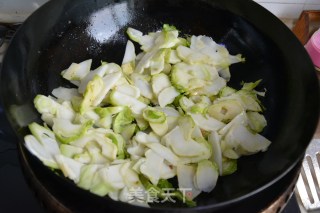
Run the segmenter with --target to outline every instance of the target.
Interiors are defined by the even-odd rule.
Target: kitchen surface
[[[16,145],[13,140],[10,131],[6,126],[6,122],[3,115],[3,110],[0,104],[0,213],[4,213],[8,212],[17,213],[21,212],[28,213],[42,213],[46,212],[38,198],[39,194],[34,193],[28,185],[21,169]],[[0,0],[0,64],[11,37],[18,28],[20,23],[24,21],[31,13],[47,1],[45,0],[35,0],[31,1],[23,0]],[[296,26],[303,11],[320,11],[320,0],[255,0],[260,4],[282,20],[292,31]],[[295,188],[294,193],[286,192],[286,198],[278,198],[283,200],[280,201],[285,203],[288,198],[287,205],[283,208],[277,207],[275,212],[280,210],[284,213],[302,213],[306,212],[302,202],[298,195],[298,190]],[[320,27],[320,19],[313,18],[308,24],[309,33],[313,33],[316,29]],[[320,143],[320,126],[319,124],[312,141],[315,143]],[[301,29],[306,29],[304,25],[303,28],[295,29],[301,33]],[[312,189],[305,193],[312,193]],[[299,182],[303,181],[300,176]],[[278,204],[276,199],[274,205]],[[318,186],[315,190],[320,190]],[[265,210],[265,212],[274,212]],[[320,80],[320,74],[318,76]],[[320,212],[319,208],[317,212]]]

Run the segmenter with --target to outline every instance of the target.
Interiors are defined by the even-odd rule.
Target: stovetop
[[[25,178],[23,173],[21,167],[19,160],[18,149],[13,134],[8,126],[9,125],[4,115],[3,107],[0,104],[0,213],[18,213],[22,212],[27,213],[43,213],[46,211],[42,207],[40,203],[35,196],[34,193],[28,185]],[[293,195],[289,200],[287,205],[282,212],[285,213],[301,213],[295,195]],[[3,56],[4,52],[8,45],[8,39],[0,48],[0,66]],[[0,38],[0,44],[2,43],[1,36]],[[1,25],[0,27],[0,37],[1,35]]]

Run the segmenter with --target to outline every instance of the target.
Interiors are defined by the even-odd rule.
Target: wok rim
[[[314,119],[308,123],[313,128],[309,128],[308,135],[306,130],[304,135],[307,135],[310,140],[304,150],[300,153],[299,157],[294,160],[289,167],[282,171],[274,178],[270,179],[270,181],[262,185],[258,188],[250,192],[238,197],[225,201],[207,205],[198,206],[191,208],[181,207],[177,208],[167,207],[159,208],[161,207],[152,207],[151,210],[166,210],[170,211],[185,210],[205,210],[211,208],[221,208],[225,206],[234,204],[241,201],[253,196],[257,193],[261,192],[267,188],[273,185],[289,173],[297,164],[302,159],[307,148],[311,141],[312,136],[316,129],[319,117],[319,86],[317,83],[317,105],[309,108],[314,111]],[[22,145],[26,148],[24,141],[19,137],[17,137],[19,134],[16,128],[13,127],[7,108],[4,106],[5,115],[9,121],[10,127],[14,132],[16,137],[18,138],[18,145],[21,146]],[[263,9],[265,15],[276,25],[276,27],[280,27],[284,28],[285,26],[279,19],[266,9]],[[54,1],[48,1],[34,12],[22,25],[18,30],[16,34],[23,30],[23,26],[26,26],[29,20],[36,16],[38,10],[44,7],[48,7],[48,5],[53,4]],[[0,70],[0,80],[3,73],[3,68],[8,61],[7,56],[7,50]],[[264,8],[255,2],[250,0],[251,1],[243,1],[250,7],[256,7]],[[3,92],[0,89],[0,101],[5,104]],[[296,39],[296,42],[299,42],[297,38],[293,36],[290,36],[290,39]],[[8,49],[10,49],[11,44],[16,36],[10,41]],[[46,169],[50,168],[44,165],[43,165],[41,161],[37,158],[36,158]],[[80,188],[76,184],[72,183],[73,187]],[[289,36],[288,32],[292,33],[288,28],[285,30]],[[95,196],[100,199],[108,200],[103,197]],[[133,205],[126,203],[121,203],[127,205],[130,207]],[[133,206],[138,208],[149,209],[144,207]],[[86,190],[80,189],[88,193],[93,194]],[[240,16],[243,18],[248,21],[247,17]],[[240,15],[234,11],[230,11],[235,14]],[[315,79],[317,78],[315,72],[314,74]],[[215,2],[221,2],[223,1],[217,0]],[[58,175],[62,179],[67,177],[61,177]],[[311,59],[309,63],[312,64]],[[228,3],[226,1],[226,6]],[[229,9],[226,7],[227,11]],[[302,139],[305,141],[307,139]],[[70,184],[69,182],[65,184]],[[303,54],[307,54],[306,52]]]

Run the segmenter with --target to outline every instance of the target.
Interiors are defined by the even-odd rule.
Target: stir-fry
[[[91,70],[91,59],[78,63],[72,63],[69,68],[61,72],[62,77],[70,81],[75,88],[59,87],[53,90],[51,96],[37,95],[34,100],[35,106],[45,124],[30,123],[29,127],[31,134],[24,137],[26,147],[46,165],[61,172],[80,187],[100,196],[108,196],[113,199],[147,207],[150,203],[179,200],[190,206],[196,206],[194,199],[202,192],[211,192],[217,184],[218,177],[234,173],[237,169],[237,159],[244,155],[249,155],[266,151],[271,142],[260,134],[267,124],[259,97],[266,94],[255,90],[260,81],[244,83],[239,91],[226,85],[231,78],[229,67],[234,63],[245,62],[241,55],[230,55],[225,46],[217,43],[207,36],[191,36],[179,37],[179,32],[174,26],[164,25],[161,31],[144,34],[136,29],[128,28],[127,33],[131,40],[138,43],[142,51],[138,54],[130,39],[127,43],[122,64],[102,62],[98,68]],[[169,190],[171,199],[167,197]]]

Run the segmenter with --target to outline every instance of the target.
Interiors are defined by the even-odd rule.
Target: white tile
[[[320,0],[306,0],[306,4],[320,4]]]
[[[308,0],[253,0],[259,3],[276,3],[291,4],[303,4]],[[319,1],[320,1],[320,0],[317,0]]]
[[[320,4],[305,4],[304,9],[305,10],[320,10]]]
[[[295,19],[299,18],[300,15],[304,7],[304,4],[290,4],[272,3],[258,3],[262,6],[271,12],[276,16],[280,18],[286,18]]]
[[[43,4],[49,0],[0,0],[0,22],[21,22],[25,20],[33,11],[37,9]]]

